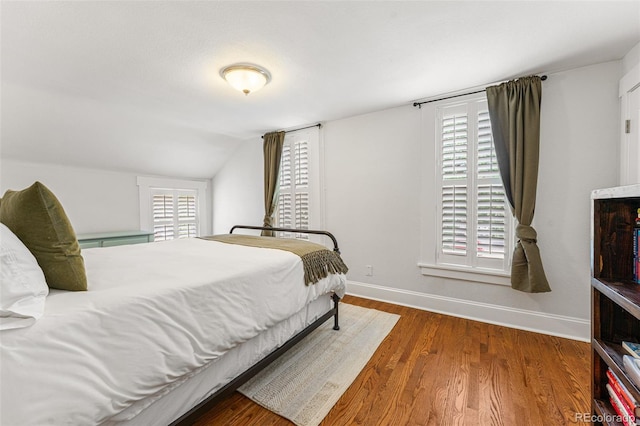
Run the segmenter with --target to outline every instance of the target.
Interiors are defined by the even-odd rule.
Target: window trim
[[[479,102],[486,102],[486,96],[476,94],[458,98],[454,101],[450,100],[435,102],[421,109],[424,135],[433,141],[430,150],[428,142],[424,151],[426,170],[431,169],[433,174],[423,176],[423,182],[427,185],[422,192],[422,227],[421,260],[417,264],[421,271],[422,275],[428,276],[490,284],[510,286],[511,253],[515,245],[515,222],[507,203],[506,208],[507,235],[505,235],[505,256],[500,269],[492,267],[483,262],[477,263],[476,244],[467,246],[475,251],[471,256],[474,261],[457,264],[447,257],[443,258],[440,254],[441,248],[441,205],[432,200],[440,200],[443,183],[441,165],[442,140],[438,133],[442,123],[438,122],[445,108],[453,108]],[[475,184],[477,159],[477,139],[467,148],[471,151],[467,161],[474,163],[471,177]],[[468,225],[472,227],[476,226],[476,184],[468,188],[469,193],[474,193],[473,200],[474,205],[473,212],[468,213],[473,220]],[[470,119],[469,126],[477,126],[477,118],[471,119],[480,109],[474,107],[473,110],[467,112]],[[432,139],[427,135],[432,135]]]
[[[493,269],[489,269],[478,267],[463,267],[456,265],[447,265],[439,264],[435,265],[421,262],[417,264],[420,267],[422,275],[468,281],[499,285],[510,286],[510,273],[497,271]]]
[[[309,181],[306,191],[309,195],[308,203],[309,207],[308,229],[322,229],[324,226],[324,213],[323,208],[324,204],[323,193],[323,147],[321,135],[322,133],[318,127],[311,128],[285,134],[284,145],[290,145],[292,161],[293,159],[295,150],[294,148],[296,143],[306,140],[308,161],[307,166],[307,173]],[[292,204],[292,208],[295,209],[295,201],[296,190],[293,184],[294,176],[294,165],[291,163],[291,171],[292,187],[285,192],[291,194]],[[314,235],[302,234],[297,234],[315,242],[321,242],[323,237]],[[274,213],[274,223],[279,226],[279,198]],[[281,192],[279,186],[277,192],[279,197]],[[295,227],[295,219],[293,217],[292,226]],[[277,182],[280,186],[280,175]],[[283,236],[290,237],[288,234]]]
[[[139,190],[140,222],[140,228],[143,230],[153,232],[154,226],[152,212],[152,193],[154,189],[181,191],[179,190],[197,191],[198,203],[198,213],[199,235],[206,235],[210,234],[210,228],[207,219],[206,209],[207,203],[207,191],[208,185],[207,181],[202,181],[182,179],[162,178],[138,176],[137,183]]]
[[[188,217],[180,217],[181,198],[186,197],[192,198],[198,201],[198,194],[197,190],[187,189],[170,189],[150,188],[150,194],[151,202],[153,209],[152,219],[154,228],[154,241],[167,241],[166,234],[164,238],[159,238],[157,227],[169,225],[173,231],[173,237],[169,239],[176,239],[192,237],[196,237],[200,235],[201,225],[201,214],[197,203],[193,204],[194,210],[194,216]],[[171,196],[171,218],[166,217],[162,218],[155,217],[156,199],[157,196],[165,197],[163,201],[165,201],[164,205],[166,206],[166,196]],[[195,227],[195,235],[189,235],[191,231],[187,231],[187,237],[181,237],[181,226],[186,225],[190,229],[193,224]]]

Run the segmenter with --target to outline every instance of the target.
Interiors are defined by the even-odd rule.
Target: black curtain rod
[[[322,124],[321,123],[317,123],[317,124],[300,128],[284,131],[286,133],[294,132],[298,131],[315,127],[321,128],[322,126]],[[263,136],[262,137],[263,139]]]
[[[464,96],[486,92],[486,90],[479,90],[477,91],[459,94],[441,98],[420,102],[414,102],[413,105],[415,108],[416,106],[420,108],[422,104],[435,102],[454,98]],[[547,75],[542,75],[540,80],[544,81],[547,79]]]

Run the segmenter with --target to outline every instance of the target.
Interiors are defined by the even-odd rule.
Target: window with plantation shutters
[[[196,191],[161,189],[152,189],[152,207],[153,219],[154,241],[161,241],[182,238],[196,237],[198,235],[197,196]]]
[[[509,256],[505,256],[510,245],[512,222],[499,172],[492,136],[486,99],[475,99],[471,101],[440,105],[436,109],[436,142],[438,163],[437,184],[437,232],[436,264],[507,272]]]
[[[275,214],[276,226],[285,228],[310,229],[318,226],[319,218],[319,178],[318,139],[317,130],[311,130],[306,132],[297,132],[286,135],[283,145],[280,167],[277,208]],[[310,239],[309,234],[280,233],[279,237]]]
[[[154,232],[154,241],[160,241],[194,237],[210,234],[209,222],[207,218],[208,202],[207,181],[137,176],[137,182],[139,189],[140,215],[140,226],[142,230]]]
[[[308,140],[295,140],[288,143],[285,138],[281,159],[279,186],[279,194],[276,217],[278,227],[302,229],[309,229],[309,175]],[[281,233],[280,237],[294,237],[302,239],[309,239],[307,234],[290,235],[290,233]]]

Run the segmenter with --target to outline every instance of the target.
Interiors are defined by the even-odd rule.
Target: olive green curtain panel
[[[264,192],[265,214],[263,221],[263,226],[268,227],[272,226],[273,220],[273,215],[277,202],[277,191],[280,165],[283,143],[285,135],[284,131],[274,132],[266,133],[263,137],[264,167]],[[274,236],[272,231],[262,231],[262,236]]]
[[[537,241],[537,233],[531,225],[535,208],[539,157],[540,111],[542,86],[540,76],[521,78],[495,86],[488,87],[486,91],[495,148],[501,176],[512,211],[518,222],[516,229],[517,244],[513,254],[511,276],[512,288],[528,293],[551,292],[543,267]]]

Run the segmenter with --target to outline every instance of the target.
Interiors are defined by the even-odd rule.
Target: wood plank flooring
[[[400,319],[365,368],[323,421],[322,425],[507,425],[548,425],[589,424],[581,421],[581,413],[590,413],[590,344],[468,320],[370,300],[346,296],[344,302],[401,315]],[[200,426],[223,425],[292,425],[292,423],[259,406],[237,392],[225,401],[202,416],[196,424]]]

